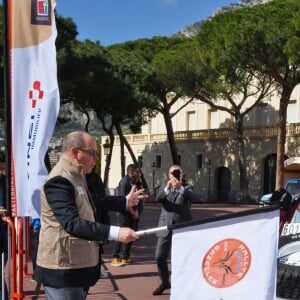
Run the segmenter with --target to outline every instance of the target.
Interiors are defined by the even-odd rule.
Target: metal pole
[[[272,184],[271,179],[272,173],[272,169],[273,168],[269,167],[269,185],[268,192],[271,193],[272,189]]]
[[[208,164],[208,202],[210,202],[211,198],[211,159],[208,159],[207,166]]]
[[[145,230],[138,231],[135,233],[139,236],[142,236],[156,233],[161,231],[165,231],[168,230],[168,226],[161,226],[163,227],[158,227]]]
[[[210,177],[211,177],[210,173],[211,175],[211,170],[209,166],[208,173],[208,201],[210,201],[211,186]]]
[[[274,162],[273,158],[271,158],[268,161],[269,173],[269,177],[268,184],[269,182],[268,191],[270,194],[272,191],[272,173],[273,173]]]
[[[156,197],[155,192],[155,169],[156,165],[155,162],[153,162],[152,167],[152,183],[153,195],[154,199]]]

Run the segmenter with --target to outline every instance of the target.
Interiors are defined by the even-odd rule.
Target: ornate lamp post
[[[208,175],[208,202],[210,202],[211,198],[211,167],[212,163],[210,157],[207,161]]]
[[[109,170],[108,169],[108,160],[110,153],[110,145],[108,137],[107,139],[106,137],[105,142],[102,146],[103,146],[103,154],[104,154],[106,158],[105,159],[105,165],[104,178],[103,182],[105,187],[107,187],[108,183]]]
[[[155,177],[156,165],[155,160],[152,164],[152,186],[154,199],[156,197],[155,192]]]
[[[268,160],[269,176],[269,193],[273,192],[272,191],[272,178],[274,163],[274,158],[272,157]]]
[[[108,159],[108,157],[110,154],[110,145],[108,137],[107,139],[106,137],[105,142],[103,145],[103,154],[104,154],[106,158],[106,163]]]

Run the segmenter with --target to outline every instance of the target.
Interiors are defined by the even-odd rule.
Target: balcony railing
[[[178,131],[174,133],[175,139],[176,141],[195,140],[207,140],[232,138],[236,135],[234,129],[228,128],[222,128],[220,129],[194,130],[192,131]],[[244,133],[245,137],[252,137],[265,138],[276,137],[278,133],[278,126],[270,126],[268,127],[244,127]],[[167,134],[137,134],[133,135],[126,135],[128,142],[133,143],[144,143],[165,142],[167,139]],[[286,125],[286,136],[300,135],[300,123],[294,123]],[[119,139],[120,138],[116,137],[115,142],[117,144],[119,143]]]

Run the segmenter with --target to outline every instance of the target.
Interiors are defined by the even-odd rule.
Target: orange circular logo
[[[231,286],[242,280],[248,271],[250,267],[251,263],[251,254],[248,247],[241,241],[236,239],[226,239],[217,243],[210,248],[206,254],[203,260],[202,265],[202,270],[204,277],[209,284],[214,287],[219,288],[223,288]]]

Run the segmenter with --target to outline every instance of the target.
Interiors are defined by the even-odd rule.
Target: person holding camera
[[[165,187],[162,187],[157,194],[156,200],[162,203],[162,207],[158,225],[158,227],[170,225],[178,223],[190,221],[192,220],[191,209],[191,205],[193,198],[193,194],[191,190],[187,189],[186,190],[182,184],[183,170],[179,165],[174,165],[170,167],[168,175],[168,181]],[[164,230],[156,234],[158,238],[156,247],[155,258],[161,283],[153,292],[153,296],[161,295],[165,290],[171,288],[169,277],[168,263],[167,260],[170,253],[172,240],[172,231]]]

